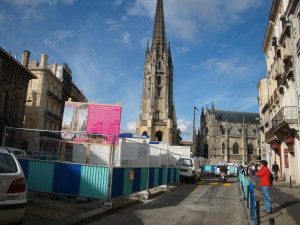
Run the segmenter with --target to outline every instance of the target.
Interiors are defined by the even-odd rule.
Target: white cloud
[[[121,133],[129,133],[136,134],[136,122],[128,122],[128,123],[124,125],[126,126],[121,126]]]
[[[180,47],[178,50],[179,53],[185,53],[189,51],[189,48],[187,47]]]
[[[222,73],[223,74],[238,74],[246,71],[246,67],[239,65],[241,64],[239,59],[235,58],[231,58],[222,60],[217,58],[211,58],[202,63],[202,66],[209,70],[211,70]]]
[[[127,32],[123,32],[121,36],[122,36],[121,42],[125,44],[130,44],[131,42],[131,37],[130,33]]]
[[[110,19],[108,19],[105,23],[109,26],[108,31],[117,31],[122,25],[118,23],[117,22],[117,21]]]
[[[116,6],[120,6],[122,4],[122,0],[115,0],[115,4]]]
[[[190,41],[197,42],[201,39],[200,32],[203,29],[209,29],[215,31],[224,29],[230,24],[228,23],[242,22],[242,16],[248,9],[259,7],[266,0],[228,0],[224,1],[216,0],[191,0],[187,1],[179,0],[165,0],[164,3],[165,17],[167,29],[170,29],[170,33],[184,41]],[[155,7],[156,1],[142,0],[136,0],[133,6],[127,9],[127,15],[132,16],[146,16],[152,19],[155,14]]]
[[[42,11],[40,10],[38,10],[34,8],[26,8],[24,12],[24,14],[22,20],[24,22],[40,21],[44,20],[44,15]]]
[[[64,3],[62,4],[70,5],[75,4],[73,3],[77,0],[3,0],[10,3],[14,5],[18,5],[25,6],[23,5],[37,6],[45,3],[50,5],[51,4]]]
[[[238,111],[245,111],[251,108],[252,108],[256,107],[258,111],[259,108],[257,98],[257,96],[247,96],[249,97],[239,98],[238,99],[236,103],[238,109],[239,107]]]
[[[72,37],[73,36],[73,32],[72,31],[64,30],[57,30],[59,31],[52,32],[49,37],[44,40],[44,43],[49,47],[55,49],[57,48],[59,44],[63,42],[67,39]]]
[[[180,130],[181,132],[181,136],[184,141],[188,141],[192,140],[192,133],[193,127],[193,123],[192,121],[188,121],[184,119],[178,119],[177,122],[177,126]]]

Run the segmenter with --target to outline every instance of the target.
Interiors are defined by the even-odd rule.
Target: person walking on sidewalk
[[[268,167],[267,168],[268,163],[266,160],[262,160],[260,163],[260,169],[259,169],[257,174],[260,178],[260,185],[262,188],[263,195],[264,201],[264,211],[267,213],[272,213],[272,200],[270,194],[271,181],[270,179],[271,173]]]
[[[275,160],[274,163],[272,166],[272,171],[274,174],[274,178],[277,182],[278,181],[278,177],[279,167],[277,163],[276,162]]]

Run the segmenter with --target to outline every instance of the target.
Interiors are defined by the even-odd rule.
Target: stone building
[[[3,137],[3,132],[4,126],[22,128],[24,124],[23,123],[25,111],[25,106],[28,99],[27,97],[27,93],[29,81],[36,78],[36,76],[30,72],[30,71],[7,52],[4,49],[0,48],[0,136]],[[5,138],[10,139],[10,143],[14,143],[16,147],[20,148],[21,146],[20,139],[13,133],[9,133],[11,134]],[[23,65],[29,62],[23,61]],[[31,53],[27,52],[25,53],[28,55]],[[1,138],[0,142],[2,145],[2,138]]]
[[[177,122],[174,103],[173,102],[173,67],[170,47],[167,43],[167,39],[165,33],[164,12],[162,0],[157,0],[156,11],[151,49],[149,49],[149,42],[148,44],[145,58],[144,71],[143,90],[140,111],[140,117],[136,124],[137,128],[136,130],[137,134],[145,134],[150,135],[151,141],[156,141],[165,142],[171,145],[177,144]]]
[[[262,134],[261,138],[262,142],[262,158],[267,160],[271,166],[274,161],[278,162],[280,169],[280,178],[290,180],[299,184],[300,180],[299,128],[300,84],[300,6],[300,0],[273,0],[270,12],[268,25],[263,44],[263,51],[266,57],[267,76],[259,81],[258,86],[259,100],[261,124]]]
[[[200,133],[198,143],[200,143],[200,155],[208,159],[212,165],[222,162],[241,164],[255,162],[260,154],[260,141],[259,118],[259,114],[255,113],[231,111],[217,110],[214,109],[214,104],[211,109],[202,110],[200,122]]]
[[[31,128],[45,130],[59,130],[61,125],[61,119],[62,96],[63,84],[48,67],[48,55],[42,54],[40,63],[35,60],[29,62],[28,68],[32,73],[36,75],[38,79],[30,82],[28,90],[28,98],[32,101],[27,104],[25,116],[25,128]]]

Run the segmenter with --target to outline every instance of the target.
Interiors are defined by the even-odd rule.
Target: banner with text
[[[117,146],[119,141],[118,138],[120,131],[120,127],[122,106],[116,105],[110,105],[94,104],[86,103],[66,102],[65,105],[62,128],[62,138],[65,140],[80,142],[85,142],[106,144],[110,144],[114,141]],[[115,135],[115,141],[113,139]]]

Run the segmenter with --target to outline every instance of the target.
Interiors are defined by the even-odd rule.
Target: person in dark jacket
[[[264,211],[267,213],[272,213],[272,200],[270,194],[271,181],[270,179],[271,173],[268,167],[267,168],[268,162],[264,160],[263,159],[260,163],[260,168],[258,171],[257,176],[261,177],[260,178],[260,185],[262,188],[263,195],[264,201]]]
[[[275,160],[274,163],[272,166],[272,172],[274,172],[274,178],[277,182],[278,181],[278,177],[279,167],[277,163],[276,162]]]

